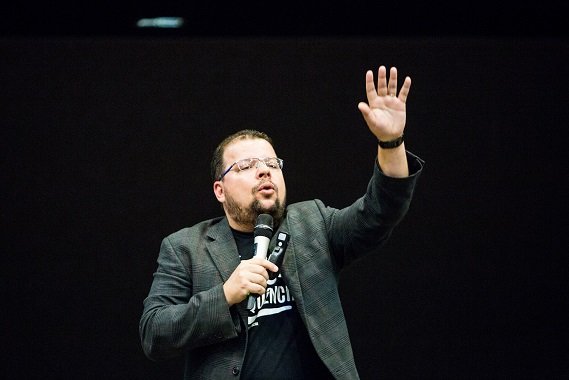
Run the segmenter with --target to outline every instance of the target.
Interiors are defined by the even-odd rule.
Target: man
[[[388,81],[386,68],[380,65],[376,89],[372,71],[366,73],[367,103],[361,102],[358,106],[370,130],[378,140],[378,151],[373,173],[365,195],[344,209],[334,209],[315,199],[286,206],[286,187],[282,171],[283,163],[274,150],[271,139],[264,133],[253,130],[240,131],[226,138],[216,149],[212,161],[213,191],[226,216],[205,221],[171,234],[163,240],[158,259],[158,266],[140,321],[140,335],[144,351],[150,359],[159,360],[186,354],[185,379],[359,379],[338,291],[337,281],[342,268],[364,255],[376,253],[408,210],[416,182],[422,170],[423,161],[405,150],[403,139],[406,116],[406,103],[412,79],[407,76],[397,95],[397,69],[391,67]],[[289,237],[282,263],[278,266],[271,261],[253,254],[255,224],[260,214],[272,215],[274,233],[268,250],[276,246],[278,238]],[[246,307],[251,296],[255,302],[252,308]]]

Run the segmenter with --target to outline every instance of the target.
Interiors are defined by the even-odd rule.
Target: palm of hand
[[[395,138],[401,135],[403,132],[406,120],[406,104],[395,96],[385,95],[387,96],[377,96],[370,104],[370,112],[367,117],[368,121],[368,126],[374,135],[378,136],[391,136]]]

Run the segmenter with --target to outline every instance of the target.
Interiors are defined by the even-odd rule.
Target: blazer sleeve
[[[194,288],[190,271],[189,261],[192,254],[188,252],[193,245],[184,243],[180,232],[163,239],[158,258],[158,264],[148,296],[144,300],[144,306],[139,325],[139,332],[143,350],[147,357],[153,360],[161,360],[177,356],[189,349],[214,344],[237,336],[240,324],[239,316],[235,313],[230,311],[223,292],[222,281],[206,290],[193,294]],[[186,229],[183,234],[189,234]]]
[[[386,176],[375,162],[372,177],[369,181],[365,195],[356,200],[352,205],[342,209],[337,209],[326,207],[322,212],[328,224],[328,237],[332,253],[340,267],[371,252],[377,251],[389,238],[393,230],[405,216],[410,206],[417,181],[423,169],[424,160],[407,151],[410,175],[404,178],[395,178]]]

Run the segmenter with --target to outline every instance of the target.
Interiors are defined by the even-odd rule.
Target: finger
[[[279,270],[278,266],[267,259],[263,259],[263,260],[261,263],[262,266],[268,271],[276,272]]]
[[[408,76],[407,76],[399,93],[399,94],[398,98],[404,103],[406,102],[409,92],[411,85],[411,78]]]
[[[382,66],[379,67],[378,72],[377,93],[380,96],[386,96],[387,94],[387,90],[386,71],[386,67],[382,65]]]
[[[251,293],[261,295],[266,293],[266,286],[262,286],[257,284],[252,287],[252,289]]]
[[[369,69],[366,73],[366,94],[367,98],[370,103],[374,100],[377,95],[373,80],[373,72]]]
[[[267,285],[268,278],[268,274],[266,278],[264,274],[251,273],[251,275],[249,277],[249,281],[251,284],[258,285],[264,287],[268,286]]]
[[[264,277],[260,276],[255,278],[251,278],[248,287],[247,287],[250,293],[259,294],[264,294],[266,290],[267,285],[267,281]]]
[[[396,96],[397,88],[397,69],[393,66],[390,70],[390,74],[388,86],[388,95],[392,96]]]
[[[268,278],[268,270],[274,271],[278,271],[278,267],[274,264],[267,260],[268,259],[257,257],[248,260],[248,265],[246,268],[249,272],[261,275]]]

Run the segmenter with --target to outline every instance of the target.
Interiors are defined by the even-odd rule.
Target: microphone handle
[[[253,257],[261,257],[266,259],[267,255],[268,248],[270,241],[269,237],[261,236],[255,237]],[[247,304],[247,308],[250,310],[254,308],[258,294],[250,295],[249,296]]]
[[[254,244],[253,257],[259,257],[266,258],[267,256],[268,247],[271,240],[267,237],[259,236],[255,238]]]
[[[247,308],[248,310],[252,310],[255,306],[256,302],[256,297],[257,299],[258,295],[249,295],[249,297],[247,303]]]

